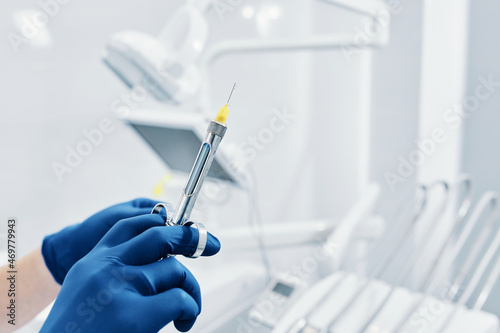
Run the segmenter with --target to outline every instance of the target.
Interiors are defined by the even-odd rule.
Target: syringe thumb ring
[[[164,219],[166,225],[171,225],[172,216],[173,216],[175,211],[172,205],[167,203],[159,203],[154,206],[154,207],[151,212],[151,214],[157,214],[161,215]],[[164,211],[165,213],[162,212]]]
[[[206,248],[208,235],[207,231],[205,227],[202,223],[195,222],[193,221],[189,221],[183,224],[177,224],[172,222],[172,218],[175,212],[172,205],[165,203],[159,203],[152,209],[151,214],[158,214],[164,217],[166,226],[169,227],[175,226],[186,227],[190,227],[194,226],[198,231],[198,241],[196,249],[192,255],[184,255],[185,257],[194,259],[200,257]],[[165,215],[161,213],[165,210]]]
[[[200,257],[203,253],[206,247],[207,243],[208,234],[206,229],[204,225],[202,223],[198,223],[193,221],[189,221],[184,224],[185,227],[190,227],[195,226],[198,230],[198,240],[197,247],[195,251],[192,255],[185,255],[185,257],[192,258],[194,259]]]

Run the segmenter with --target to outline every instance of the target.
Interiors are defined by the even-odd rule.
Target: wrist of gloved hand
[[[201,295],[199,286],[193,275],[178,260],[167,255],[174,254],[192,255],[195,251],[198,241],[198,229],[182,226],[165,226],[162,217],[156,214],[149,214],[123,220],[116,224],[103,238],[90,253],[75,264],[69,272],[53,307],[43,327],[41,332],[122,332],[157,332],[172,320],[179,331],[188,331],[192,327],[201,310]],[[220,248],[220,242],[209,233],[204,256],[216,254]]]
[[[58,284],[62,284],[67,273],[75,263],[86,255],[97,244],[110,228],[120,220],[131,217],[150,213],[157,201],[141,198],[115,205],[105,209],[93,215],[83,222],[65,228],[58,232],[44,238],[41,251],[47,267]]]

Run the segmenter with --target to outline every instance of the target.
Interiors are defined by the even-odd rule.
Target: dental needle
[[[228,99],[226,103],[226,105],[229,105],[229,103],[233,94],[234,91],[236,87],[236,83],[234,83],[234,84]]]
[[[171,223],[182,225],[189,221],[190,216],[201,188],[206,178],[211,165],[215,157],[216,151],[226,132],[227,128],[226,123],[229,112],[228,106],[233,93],[236,87],[236,82],[232,89],[227,102],[219,111],[215,119],[210,122],[207,131],[207,133],[199,151],[185,187]]]

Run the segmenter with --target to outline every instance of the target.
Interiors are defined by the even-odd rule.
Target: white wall
[[[411,173],[401,181],[391,186],[386,177],[387,172],[398,174],[400,163],[399,156],[407,157],[416,147],[415,141],[418,136],[421,71],[423,5],[421,1],[412,1],[410,2],[402,2],[397,11],[392,16],[390,32],[390,43],[385,47],[373,52],[373,60],[371,140],[370,159],[371,179],[382,184],[390,208],[392,199],[400,198],[405,189],[415,186],[416,172]]]

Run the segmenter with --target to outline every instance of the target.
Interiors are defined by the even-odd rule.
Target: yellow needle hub
[[[219,111],[215,119],[215,121],[220,123],[222,124],[226,124],[227,119],[229,112],[228,104],[225,104]]]

